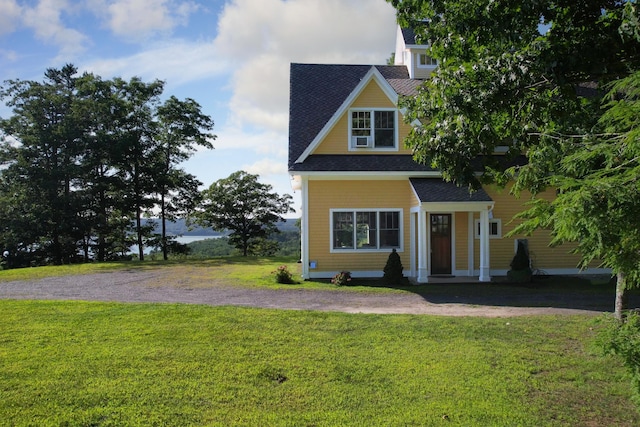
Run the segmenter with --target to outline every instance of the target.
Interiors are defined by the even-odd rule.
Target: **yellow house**
[[[522,209],[523,199],[515,199],[505,190],[487,187],[471,194],[467,190],[443,181],[440,172],[414,162],[411,151],[404,147],[403,140],[410,130],[398,105],[399,96],[411,96],[437,65],[426,54],[426,46],[416,45],[412,32],[398,29],[394,66],[291,64],[290,75],[289,171],[295,188],[302,196],[301,238],[303,278],[329,278],[341,271],[350,271],[353,277],[381,277],[389,253],[395,248],[401,257],[405,275],[420,283],[428,282],[433,276],[453,276],[476,277],[481,281],[490,281],[492,276],[505,275],[515,252],[517,239],[503,237],[515,225],[510,218]],[[571,253],[568,247],[548,248],[549,236],[543,231],[525,238],[533,268],[549,274],[577,273],[578,256]]]

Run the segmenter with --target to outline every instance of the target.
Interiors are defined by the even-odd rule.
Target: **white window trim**
[[[352,108],[348,110],[348,150],[351,151],[399,151],[399,121],[398,110],[395,108]],[[374,130],[375,123],[374,116],[376,111],[394,111],[394,122],[395,126],[394,133],[394,147],[375,147],[375,128]],[[367,111],[371,113],[371,129],[372,147],[356,147],[353,142],[352,133],[353,132],[352,125],[352,113],[358,111]]]
[[[417,68],[426,69],[433,69],[437,68],[438,64],[421,64],[420,57],[422,55],[426,55],[430,56],[425,52],[418,52],[420,53],[416,53],[416,62]]]
[[[329,229],[330,237],[330,253],[371,253],[390,252],[394,247],[386,247],[374,249],[367,249],[347,248],[344,249],[334,248],[334,213],[343,212],[352,212],[355,217],[356,212],[374,212],[378,213],[383,212],[399,212],[399,246],[395,248],[397,252],[404,252],[404,232],[403,209],[391,208],[379,208],[375,209],[363,208],[342,209],[330,209],[330,225]],[[378,220],[377,239],[378,245],[380,241],[379,215],[377,215]]]
[[[489,223],[496,223],[497,225],[497,234],[493,235],[494,234],[490,234],[489,237],[491,239],[498,239],[502,238],[502,228],[501,219],[489,219]],[[479,219],[475,219],[474,222],[474,235],[475,239],[479,239],[480,237],[479,233],[480,221]]]

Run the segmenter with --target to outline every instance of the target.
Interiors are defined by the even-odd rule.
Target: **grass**
[[[639,426],[640,416],[630,400],[629,379],[617,358],[601,355],[593,343],[600,325],[593,316],[549,316],[502,318],[453,318],[430,316],[349,314],[173,304],[136,304],[0,300],[0,426],[358,426],[364,425],[407,426]],[[29,279],[51,275],[100,273],[114,269],[164,268],[163,281],[181,286],[180,279],[189,274],[189,286],[210,286],[212,282],[251,287],[331,289],[336,292],[418,292],[442,302],[457,302],[457,295],[464,295],[466,304],[504,293],[511,299],[522,293],[542,292],[557,285],[551,278],[535,288],[514,288],[503,284],[419,286],[404,289],[386,288],[377,281],[354,280],[354,286],[337,288],[323,280],[293,285],[277,285],[271,273],[282,263],[296,269],[293,259],[220,258],[207,261],[116,263],[0,271],[0,281]],[[576,280],[562,283],[569,295],[604,293],[606,288]]]
[[[509,319],[452,318],[403,315],[360,315],[184,305],[19,301],[0,301],[0,425],[23,426],[226,425],[325,426],[365,425],[414,426],[444,425],[473,426],[519,426],[638,425],[640,417],[629,401],[629,386],[618,360],[598,355],[590,346],[598,326],[591,317],[521,317]]]

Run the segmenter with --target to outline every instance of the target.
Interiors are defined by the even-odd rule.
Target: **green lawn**
[[[0,301],[0,426],[350,426],[639,426],[640,416],[630,401],[630,384],[617,358],[600,356],[592,344],[599,325],[592,316],[551,316],[492,319],[399,315],[370,315],[200,306],[196,305],[20,301]]]

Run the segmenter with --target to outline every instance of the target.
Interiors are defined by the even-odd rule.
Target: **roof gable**
[[[384,93],[395,106],[397,103],[398,95],[388,82],[384,78],[375,66],[371,66],[367,72],[360,81],[326,123],[320,131],[306,148],[295,162],[302,162],[306,157],[312,153],[347,110],[362,93],[365,88],[373,81],[377,83]]]
[[[309,155],[322,139],[319,135],[326,134],[358,95],[371,81],[376,81],[395,105],[398,93],[406,94],[407,86],[398,84],[399,80],[408,80],[408,73],[406,67],[402,66],[340,65],[300,64],[291,64],[290,85],[289,146],[289,167],[297,161],[301,161]]]

